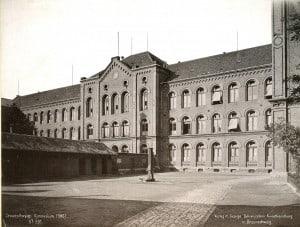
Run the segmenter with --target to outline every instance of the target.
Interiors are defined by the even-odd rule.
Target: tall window
[[[61,134],[62,139],[65,139],[66,137],[66,132],[67,132],[66,128],[63,128]]]
[[[170,144],[169,147],[169,158],[170,162],[172,162],[176,161],[176,146],[174,144]]]
[[[47,137],[51,137],[51,130],[49,128],[47,131]]]
[[[76,128],[72,127],[70,129],[69,137],[71,140],[75,140],[75,129]]]
[[[257,146],[255,142],[251,141],[252,142],[247,143],[246,148],[247,158],[247,162],[257,162]]]
[[[176,120],[174,118],[170,118],[169,121],[169,135],[175,135],[176,133]]]
[[[93,106],[92,99],[90,96],[86,101],[86,117],[91,117],[93,113]]]
[[[198,134],[205,133],[206,129],[206,121],[204,116],[203,115],[199,115],[197,118],[197,132]]]
[[[118,94],[113,94],[112,97],[111,110],[111,114],[116,114],[119,110],[119,98]]]
[[[212,89],[212,104],[218,104],[222,103],[222,91],[220,86],[219,85],[215,85]]]
[[[221,118],[220,114],[214,114],[212,119],[213,123],[212,121],[213,129],[213,133],[220,132],[221,132],[222,121]]]
[[[272,146],[271,141],[268,141],[265,145],[265,161],[268,162],[272,162]]]
[[[144,135],[148,135],[148,123],[146,119],[143,119],[141,122],[141,135],[146,136]]]
[[[118,137],[119,135],[119,124],[117,122],[113,122],[112,126],[113,128],[113,132],[112,137]]]
[[[203,143],[199,143],[197,146],[197,162],[205,162],[206,160],[206,149]]]
[[[47,123],[50,123],[51,117],[51,111],[49,111],[51,110],[47,111]]]
[[[90,124],[88,124],[87,127],[87,139],[89,139],[93,138],[93,126]]]
[[[79,125],[77,133],[78,135],[78,140],[82,139],[81,138],[81,127]]]
[[[78,106],[77,113],[77,119],[80,120],[81,118],[81,108],[82,107]]]
[[[38,121],[38,114],[36,113],[34,113],[34,120],[33,118],[34,122],[36,122]]]
[[[176,94],[174,92],[170,92],[172,93],[169,93],[169,109],[175,109],[176,107]]]
[[[57,108],[54,112],[54,122],[57,122],[58,118],[58,110]]]
[[[42,129],[40,132],[40,136],[43,137],[44,135],[44,133]]]
[[[229,145],[229,162],[238,162],[239,160],[239,150],[238,146],[236,142],[231,142]]]
[[[148,153],[147,145],[146,144],[142,144],[141,147],[140,153],[146,153],[144,154]]]
[[[229,96],[229,103],[233,103],[239,101],[239,89],[237,84],[235,83],[231,83],[229,86],[228,92]]]
[[[236,112],[231,112],[228,117],[228,131],[238,131],[239,129],[239,119]]]
[[[182,158],[183,162],[189,162],[190,160],[190,148],[189,144],[185,144],[187,143],[183,144],[182,149]]]
[[[66,121],[67,116],[67,112],[66,108],[63,108],[62,111],[62,122]]]
[[[182,108],[185,108],[190,107],[191,100],[190,93],[188,90],[184,90],[182,94]]]
[[[258,87],[257,82],[255,80],[251,80],[249,81],[248,81],[246,86],[247,90],[247,95],[246,93],[247,101],[255,100],[257,99]]]
[[[267,80],[266,78],[265,85],[265,97],[268,98],[272,97],[272,78],[268,78]]]
[[[143,89],[141,92],[141,110],[147,110],[148,108],[148,91],[147,89]]]
[[[250,131],[257,130],[257,115],[255,111],[251,110],[252,111],[248,111],[247,114],[247,130]]]
[[[27,119],[30,121],[32,121],[30,112],[28,115],[27,113]]]
[[[109,99],[108,95],[104,95],[106,96],[103,96],[102,101],[102,114],[104,115],[108,115],[109,113]]]
[[[54,138],[58,138],[58,129],[55,129],[54,132]]]
[[[212,158],[213,162],[218,162],[222,161],[222,149],[220,144],[218,143],[214,143],[212,147]]]
[[[124,92],[121,97],[121,111],[122,113],[129,112],[129,94],[128,92]]]
[[[109,136],[109,127],[108,123],[104,122],[106,123],[103,123],[102,130],[103,134],[103,138],[108,138]]]
[[[44,114],[43,110],[40,114],[40,124],[42,124],[44,119]]]
[[[269,129],[271,127],[272,121],[272,114],[271,109],[268,109],[265,114],[265,123],[266,129]]]
[[[121,149],[121,152],[124,153],[129,153],[129,147],[127,145],[123,145]]]
[[[187,134],[191,134],[191,127],[192,129],[191,124],[191,120],[190,118],[186,116],[186,118],[185,116],[182,120],[182,133],[183,135]]]
[[[75,109],[76,108],[72,107],[70,109],[70,121],[76,120],[75,119]]]
[[[196,96],[196,106],[198,107],[206,105],[206,94],[204,88],[201,87],[197,89]]]
[[[122,136],[124,137],[128,137],[129,135],[129,122],[126,120],[122,122]]]

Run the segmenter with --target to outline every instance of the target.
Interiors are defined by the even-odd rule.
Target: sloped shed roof
[[[112,151],[106,146],[102,143],[95,142],[77,141],[73,140],[59,139],[33,136],[9,133],[2,133],[2,149],[9,150],[16,150],[29,151],[46,152],[69,153],[91,154],[112,155],[116,153]]]

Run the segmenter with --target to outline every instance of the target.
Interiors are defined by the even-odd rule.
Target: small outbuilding
[[[94,175],[113,174],[116,164],[116,153],[110,150],[107,146],[102,143],[70,140],[41,137],[9,133],[2,133],[2,176],[4,181],[11,181],[31,179],[67,178],[88,175]]]

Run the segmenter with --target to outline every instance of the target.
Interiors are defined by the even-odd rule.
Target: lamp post
[[[146,180],[147,182],[151,182],[155,181],[154,176],[154,163],[153,148],[149,148],[148,151],[148,166],[147,170],[148,174],[148,178]]]

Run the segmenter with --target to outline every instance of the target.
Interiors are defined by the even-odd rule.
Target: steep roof
[[[116,153],[110,150],[107,146],[102,143],[70,140],[41,137],[34,136],[9,133],[2,133],[2,149],[11,150],[21,150],[25,152],[27,151],[48,152],[71,153],[94,154],[111,155]]]
[[[131,68],[134,66],[142,67],[154,64],[157,64],[161,66],[165,65],[166,63],[162,60],[157,57],[151,53],[147,51],[145,52],[144,52],[136,54],[129,56],[122,60],[122,62],[126,64],[127,66]]]
[[[272,50],[271,45],[265,45],[252,48],[222,54],[188,61],[174,64],[168,66],[168,69],[174,72],[176,74],[168,79],[171,80],[178,80],[196,77],[200,77],[203,75],[205,75],[245,68],[262,65],[268,64],[272,64]]]
[[[18,96],[12,101],[15,103],[20,107],[34,106],[49,103],[56,102],[73,99],[80,99],[80,84],[76,84],[78,85],[69,86],[50,90],[46,91],[23,96]]]

